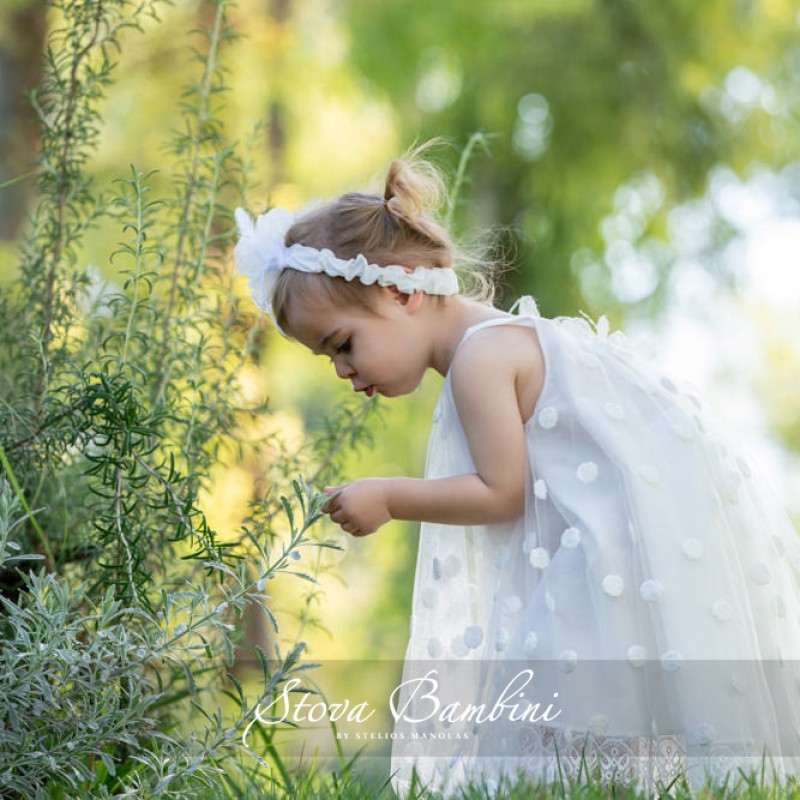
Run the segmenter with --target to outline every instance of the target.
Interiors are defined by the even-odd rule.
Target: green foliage
[[[92,183],[86,172],[86,166],[98,142],[100,131],[99,102],[111,80],[120,32],[126,28],[138,26],[143,15],[152,12],[149,0],[134,4],[128,0],[85,0],[81,2],[56,4],[54,9],[60,20],[47,45],[41,85],[31,93],[31,101],[39,120],[41,137],[38,184],[39,201],[34,209],[33,228],[25,247],[21,267],[29,297],[23,308],[22,326],[31,332],[30,340],[24,342],[20,355],[28,358],[34,407],[38,411],[42,410],[52,371],[59,369],[64,359],[73,319],[71,306],[82,280],[74,269],[81,237],[102,212],[105,198],[92,191]]]
[[[519,269],[513,277],[511,296],[533,293],[546,316],[574,312],[581,308],[606,313],[636,303],[639,314],[652,315],[664,300],[663,290],[675,255],[670,252],[667,231],[668,213],[675,205],[702,194],[713,168],[723,162],[741,175],[750,164],[782,165],[797,157],[797,81],[786,73],[796,61],[796,8],[790,3],[772,5],[724,0],[645,2],[622,0],[509,0],[432,3],[422,0],[347,0],[341,7],[351,39],[351,60],[376,95],[394,106],[402,139],[448,136],[459,148],[476,129],[494,134],[493,159],[474,170],[471,201],[454,219],[465,230],[490,224],[507,225]],[[642,247],[653,273],[651,290],[635,300],[617,296],[612,286],[614,257],[607,258],[601,225],[626,187],[643,180],[656,182],[657,200],[648,213],[634,214],[626,228],[633,247]],[[763,82],[766,94],[747,107],[732,100],[725,83],[735,68],[746,68]],[[720,230],[719,248],[727,239]]]
[[[202,502],[215,463],[252,457],[275,436],[252,435],[253,421],[271,412],[267,404],[244,401],[240,375],[264,342],[262,328],[239,308],[229,262],[233,231],[231,205],[242,201],[248,187],[248,159],[227,139],[220,119],[226,88],[221,53],[233,37],[227,22],[228,0],[211,0],[195,59],[200,78],[180,98],[181,128],[172,139],[165,165],[171,195],[154,197],[153,175],[134,168],[110,188],[95,186],[89,168],[103,125],[101,102],[123,52],[121,34],[155,15],[158,0],[55,0],[42,84],[31,96],[42,127],[37,196],[16,279],[0,299],[0,630],[0,792],[4,797],[239,796],[289,786],[294,780],[274,744],[281,725],[252,724],[257,707],[272,700],[302,664],[303,642],[282,632],[267,585],[282,575],[318,596],[316,569],[298,569],[296,555],[305,548],[324,552],[339,545],[312,534],[325,498],[296,476],[301,469],[315,481],[333,479],[342,448],[363,440],[372,404],[334,410],[299,453],[277,449],[239,534],[223,536],[210,525]],[[268,623],[269,653],[259,649],[260,685],[246,691],[235,676],[244,613],[256,608]],[[101,221],[117,223],[122,239],[109,258],[121,285],[103,286],[94,270],[80,268],[84,235]],[[232,714],[217,707],[221,690],[234,702]],[[244,741],[241,735],[252,726],[259,734]]]
[[[249,701],[231,676],[238,693],[238,713],[232,721],[204,711],[194,699],[215,686],[233,662],[235,628],[228,620],[240,617],[247,603],[266,604],[265,583],[287,569],[288,549],[278,555],[252,537],[257,567],[254,571],[242,563],[235,571],[221,562],[204,565],[220,579],[216,586],[186,581],[162,592],[158,611],[151,613],[137,605],[124,606],[111,585],[102,593],[89,594],[88,587],[43,571],[24,574],[24,587],[15,602],[1,596],[3,647],[0,651],[0,710],[4,724],[0,731],[0,754],[4,768],[0,776],[3,797],[45,797],[59,789],[64,797],[150,796],[191,797],[204,790],[216,797],[225,785],[237,786],[229,764],[238,767],[241,786],[258,786],[283,764],[272,746],[275,728],[266,729],[263,752],[273,752],[271,764],[241,740],[260,704],[271,704],[283,683],[305,667],[298,662],[304,646],[298,642],[286,656],[269,662],[261,653],[265,683],[255,702]],[[19,548],[7,538],[25,518],[8,482],[0,482],[0,567],[39,556],[7,555]],[[320,516],[321,499],[299,484],[294,489],[304,514],[302,525],[292,527],[290,548],[311,545],[306,531]],[[176,727],[183,704],[201,713],[206,725],[188,734]],[[268,770],[262,775],[240,762],[243,753]],[[292,517],[291,505],[284,500],[285,511]]]

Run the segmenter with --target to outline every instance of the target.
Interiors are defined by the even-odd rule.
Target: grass
[[[597,775],[583,775],[582,779],[568,778],[548,783],[521,776],[517,778],[503,777],[497,782],[484,779],[466,784],[446,794],[425,787],[417,775],[413,774],[410,789],[400,795],[395,792],[388,777],[375,775],[361,769],[364,763],[355,758],[336,772],[317,771],[314,767],[295,773],[290,785],[275,783],[272,787],[238,795],[243,800],[388,800],[534,800],[557,798],[561,800],[604,800],[608,798],[622,798],[626,800],[734,800],[800,800],[800,784],[797,777],[791,777],[782,782],[770,782],[768,771],[763,769],[748,773],[732,770],[723,782],[709,782],[693,791],[684,775],[666,785],[660,785],[650,792],[627,783],[602,783]]]
[[[302,791],[293,796],[300,798],[341,798],[345,800],[368,798],[372,800],[482,800],[489,797],[495,800],[532,800],[548,798],[562,798],[566,800],[598,800],[606,798],[624,798],[628,800],[649,800],[653,798],[669,798],[673,800],[726,800],[733,798],[751,800],[800,800],[800,785],[795,778],[779,784],[769,784],[761,774],[729,776],[725,783],[714,785],[710,783],[694,793],[684,778],[668,786],[661,786],[652,793],[624,784],[602,784],[599,780],[569,781],[546,783],[534,781],[525,777],[501,779],[495,786],[491,781],[479,781],[468,784],[447,795],[424,788],[421,784],[412,782],[412,786],[406,794],[399,796],[392,790],[388,780],[382,784],[370,783],[352,772],[344,779],[332,775],[312,777]]]

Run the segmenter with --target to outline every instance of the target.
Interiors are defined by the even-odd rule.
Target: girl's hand
[[[355,536],[363,536],[373,533],[392,518],[388,510],[387,491],[387,482],[382,479],[373,478],[359,480],[338,486],[323,488],[326,494],[335,496],[321,509],[330,515],[331,520],[337,523],[346,531]]]

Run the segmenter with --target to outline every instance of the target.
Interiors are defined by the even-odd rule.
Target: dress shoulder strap
[[[533,297],[529,296],[523,296],[518,299],[509,312],[510,316],[494,318],[475,324],[467,329],[459,342],[457,349],[474,333],[485,328],[508,324],[521,325],[528,327],[536,327],[536,322],[540,317],[537,305]],[[518,308],[517,314],[513,315],[514,310]]]
[[[517,300],[511,308],[509,313],[513,313],[519,306],[518,316],[522,317],[539,317],[540,315],[535,298],[529,295],[523,295]]]

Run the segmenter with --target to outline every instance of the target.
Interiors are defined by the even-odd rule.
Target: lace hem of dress
[[[683,735],[661,735],[626,737],[612,737],[583,732],[579,733],[545,726],[526,726],[519,731],[517,770],[547,782],[591,780],[604,784],[635,784],[641,789],[652,792],[676,782],[684,775],[692,788],[699,788],[708,780],[714,782],[722,780],[732,771],[740,769],[751,771],[762,766],[763,759],[752,755],[752,749],[742,745],[706,744],[688,746]],[[782,771],[779,762],[775,767],[775,777],[782,778]]]
[[[494,797],[503,785],[525,779],[539,785],[574,785],[585,784],[633,788],[650,796],[668,796],[682,787],[684,779],[693,793],[709,783],[718,786],[728,783],[730,776],[758,774],[761,781],[784,783],[788,773],[782,759],[771,759],[753,755],[754,749],[741,744],[699,744],[687,746],[685,735],[661,735],[626,737],[612,737],[530,724],[519,729],[513,742],[504,741],[507,754],[502,756],[474,755],[461,758],[423,758],[418,761],[410,759],[400,764],[392,778],[394,789],[401,795],[410,791],[414,783],[410,778],[413,766],[418,770],[417,789],[421,785],[443,792],[447,798],[469,783],[482,788],[489,797]]]

